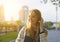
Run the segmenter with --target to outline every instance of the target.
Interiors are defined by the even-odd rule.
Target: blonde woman
[[[40,42],[40,33],[43,33],[44,29],[43,26],[43,22],[42,24],[43,20],[44,19],[42,19],[40,11],[36,9],[32,9],[29,14],[27,22],[27,25],[23,27],[20,31],[16,40],[16,42]],[[41,26],[40,27],[40,25],[41,25]]]

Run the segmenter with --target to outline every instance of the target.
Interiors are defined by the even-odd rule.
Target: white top
[[[15,42],[24,42],[25,35],[26,27],[24,26],[19,32],[17,38]]]

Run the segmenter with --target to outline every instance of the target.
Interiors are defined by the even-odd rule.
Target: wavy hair
[[[37,9],[33,9],[31,10],[30,11],[28,16],[29,17],[31,13],[32,15],[34,11],[36,16],[37,16],[39,22],[41,19],[41,12]],[[27,24],[29,27],[30,23],[28,17],[27,19]],[[32,18],[33,18],[33,17],[32,16]],[[35,20],[34,19],[34,21],[35,21]]]

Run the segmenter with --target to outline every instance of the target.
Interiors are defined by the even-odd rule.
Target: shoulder
[[[18,42],[19,41],[24,41],[25,33],[26,26],[25,26],[23,27],[22,27],[18,34],[16,41]]]
[[[22,33],[23,34],[26,29],[26,26],[23,26],[19,32],[20,35]]]
[[[18,34],[18,38],[24,36],[24,34],[26,30],[26,26],[23,26],[19,32]]]

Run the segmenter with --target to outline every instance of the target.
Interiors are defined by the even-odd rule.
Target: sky
[[[27,7],[30,9],[35,9],[35,8],[40,10],[43,18],[45,22],[46,21],[49,21],[56,22],[56,6],[53,5],[50,1],[51,0],[47,0],[49,1],[45,4],[42,2],[43,3],[39,2],[42,0],[0,0],[0,5],[4,4],[2,5],[4,5],[4,9],[5,17],[7,21],[12,19],[11,18],[11,17],[15,17],[14,18],[16,21],[19,17],[18,18],[19,11],[23,5],[29,6]],[[60,14],[59,10],[60,12],[60,7],[58,7],[57,16],[57,18],[58,16],[57,21],[60,21]]]

